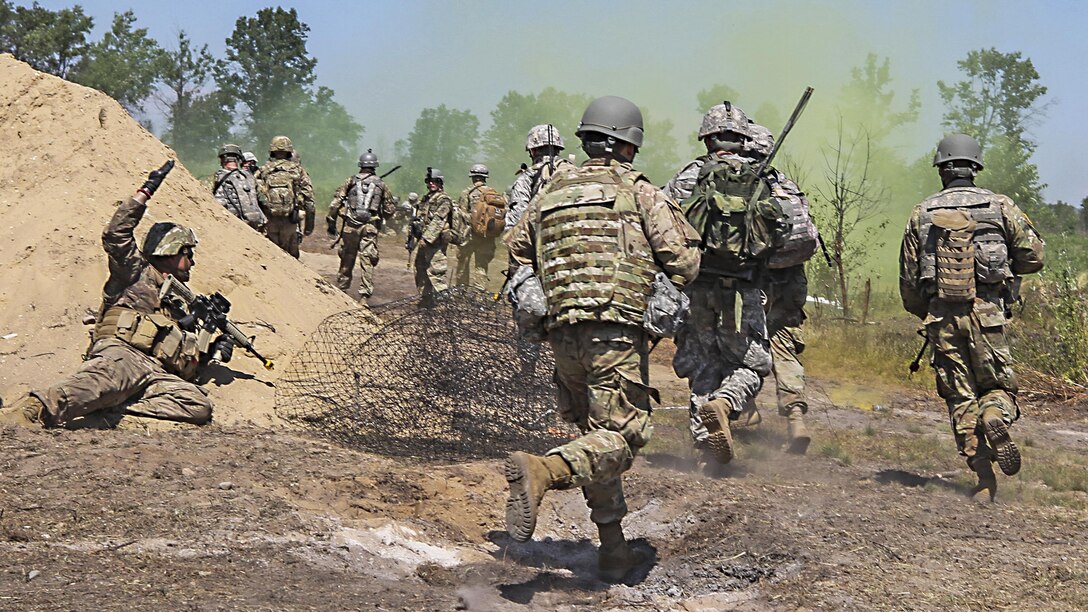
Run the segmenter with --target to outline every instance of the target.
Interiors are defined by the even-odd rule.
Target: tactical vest
[[[183,331],[171,317],[161,312],[147,313],[119,306],[113,306],[100,316],[92,335],[92,342],[111,337],[117,338],[157,360],[166,371],[187,380],[194,377],[198,368],[201,351],[207,349],[210,343],[206,340],[202,343],[200,337],[196,334]]]
[[[380,216],[378,208],[381,204],[381,192],[380,179],[373,174],[363,175],[358,173],[354,178],[348,197],[347,214],[349,220],[358,225],[364,223],[360,220],[365,216],[364,211],[368,212],[372,220]]]
[[[1013,276],[1009,262],[1002,210],[999,202],[992,191],[975,187],[957,187],[940,192],[922,201],[919,234],[920,266],[920,280],[927,284],[938,298],[947,301],[972,301],[975,296],[976,283],[990,286],[1002,284]]]
[[[295,184],[297,173],[290,162],[278,161],[271,166],[261,172],[265,190],[266,204],[270,216],[277,217],[288,217],[293,215],[297,206],[297,195],[295,189]]]
[[[582,321],[606,321],[641,326],[655,274],[659,271],[644,231],[636,200],[637,183],[643,176],[633,171],[621,172],[611,166],[584,166],[557,172],[538,197],[536,232],[538,271],[547,301],[547,325],[549,329]]]
[[[800,191],[797,185],[776,169],[773,173],[775,181],[772,185],[772,196],[777,199],[790,224],[790,229],[782,246],[775,250],[770,256],[767,263],[768,268],[778,269],[791,267],[805,263],[814,255],[818,246],[818,232],[809,213],[809,202]]]

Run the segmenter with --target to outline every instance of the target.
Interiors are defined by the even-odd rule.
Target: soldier
[[[302,235],[299,229],[300,222],[305,225],[305,235],[310,235],[314,230],[315,210],[312,185],[309,176],[299,162],[292,159],[296,153],[288,136],[276,136],[271,140],[268,162],[258,170],[255,178],[257,186],[258,199],[267,217],[266,234],[271,241],[297,259]]]
[[[461,235],[457,237],[459,246],[454,281],[454,285],[469,285],[485,291],[488,280],[488,268],[495,255],[497,237],[503,232],[507,201],[504,196],[486,184],[489,172],[484,164],[474,164],[468,173],[473,185],[462,192],[457,203],[459,217],[464,227],[457,228]]]
[[[452,233],[453,201],[444,191],[444,180],[440,169],[428,167],[425,181],[428,191],[419,202],[418,208],[410,230],[418,241],[412,261],[415,271],[414,277],[416,286],[422,297],[421,304],[426,305],[433,304],[436,294],[447,289],[446,277],[448,269],[446,252]]]
[[[589,159],[580,168],[569,164],[558,170],[505,239],[515,263],[535,269],[543,290],[546,313],[544,326],[555,355],[559,410],[565,420],[578,424],[584,435],[541,456],[515,451],[503,467],[510,487],[506,510],[507,530],[516,541],[528,541],[535,528],[539,504],[547,490],[581,487],[600,535],[599,570],[605,580],[619,580],[642,560],[627,544],[620,524],[627,511],[620,478],[650,437],[650,397],[657,394],[648,384],[648,336],[642,325],[653,278],[662,270],[681,286],[695,279],[699,263],[698,237],[673,202],[630,165],[643,139],[643,120],[639,108],[626,99],[610,96],[591,101],[576,132]]]
[[[256,230],[263,231],[267,218],[259,205],[253,176],[239,167],[243,154],[236,144],[223,144],[218,151],[221,168],[214,176],[213,195],[222,206]]]
[[[82,365],[74,374],[43,391],[31,391],[30,395],[0,412],[0,422],[58,427],[73,419],[122,406],[127,414],[201,424],[211,421],[212,404],[203,388],[191,382],[202,366],[217,354],[220,362],[230,361],[234,344],[227,336],[220,336],[200,353],[196,335],[182,329],[179,320],[188,314],[171,302],[160,301],[160,290],[167,275],[188,282],[197,241],[194,231],[172,222],[156,222],[148,232],[141,249],[137,249],[134,231],[146,211],[147,203],[174,165],[173,159],[151,173],[135,195],[119,206],[103,233],[103,245],[109,257],[109,273],[91,342]]]
[[[743,156],[745,143],[753,137],[748,118],[740,108],[726,102],[708,109],[697,136],[704,142],[707,154],[692,161],[665,185],[666,194],[688,206],[692,199],[710,202],[720,195],[726,204],[734,205],[729,213],[711,211],[705,221],[695,224],[698,230],[702,225],[704,252],[698,279],[684,290],[692,301],[688,323],[677,334],[673,367],[677,376],[688,379],[690,394],[690,427],[696,446],[707,450],[721,464],[729,463],[734,455],[730,425],[754,399],[772,366],[762,292],[759,286],[759,274],[764,265],[747,247],[749,236],[746,221],[749,200],[758,180],[749,159]],[[736,325],[738,306],[740,310],[740,327]]]
[[[327,216],[327,228],[330,236],[337,236],[337,217],[343,218],[343,225],[339,233],[340,247],[339,251],[340,263],[336,284],[344,293],[349,290],[352,279],[352,272],[357,256],[361,270],[359,294],[364,305],[373,293],[373,271],[379,260],[378,235],[384,220],[392,216],[395,211],[395,203],[391,193],[385,184],[375,173],[379,164],[377,156],[370,149],[359,157],[359,173],[348,178],[335,192]]]
[[[254,153],[245,150],[242,155],[243,160],[242,169],[249,173],[252,177],[255,174],[259,166],[258,161]]]
[[[506,229],[513,228],[527,208],[530,201],[539,191],[555,171],[565,166],[574,166],[567,160],[559,157],[561,151],[565,148],[563,140],[557,129],[549,124],[541,124],[530,129],[527,136],[526,147],[533,164],[528,167],[522,166],[511,189],[506,218]]]
[[[806,317],[804,311],[807,295],[808,280],[804,265],[814,254],[818,246],[818,233],[809,214],[809,202],[797,184],[776,168],[768,167],[764,175],[770,184],[772,193],[790,218],[790,233],[785,243],[770,256],[762,276],[762,286],[767,296],[767,324],[772,356],[772,371],[775,381],[779,415],[787,419],[788,439],[785,450],[793,454],[805,454],[811,440],[803,421],[808,408],[805,392],[804,368],[799,358],[805,347],[802,324]],[[752,139],[746,142],[745,153],[757,165],[770,154],[774,141],[770,129],[751,121]],[[736,423],[745,425],[756,424],[761,420],[753,400]]]
[[[975,186],[974,179],[984,167],[979,144],[970,136],[955,133],[942,139],[937,148],[933,164],[938,170],[944,189],[915,206],[902,239],[900,262],[900,293],[905,310],[922,319],[928,341],[933,347],[930,363],[936,372],[938,394],[946,401],[958,450],[979,480],[972,496],[986,490],[993,501],[998,483],[991,464],[995,460],[1005,475],[1017,474],[1022,464],[1019,450],[1009,435],[1009,427],[1020,415],[1016,401],[1017,385],[1005,332],[1021,276],[1043,269],[1044,243],[1028,218],[1010,198]]]
[[[415,217],[415,212],[417,208],[419,200],[419,195],[415,192],[410,192],[405,201],[398,202],[397,211],[388,223],[390,228],[396,235],[400,236],[406,230],[411,219]]]

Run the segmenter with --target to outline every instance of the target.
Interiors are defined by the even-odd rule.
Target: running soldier
[[[315,210],[312,185],[309,176],[299,162],[293,160],[293,156],[297,154],[290,139],[286,136],[277,136],[272,139],[269,150],[269,161],[257,171],[256,178],[258,199],[267,217],[266,234],[271,241],[297,259],[303,233],[299,228],[301,223],[304,227],[305,236],[314,232]]]
[[[486,184],[489,173],[487,166],[475,163],[468,173],[473,185],[461,193],[457,205],[458,223],[456,241],[459,247],[453,285],[470,285],[481,290],[486,290],[488,281],[488,268],[495,255],[497,240],[503,231],[507,208],[507,200],[503,195]]]
[[[334,193],[327,217],[327,228],[329,236],[338,236],[337,219],[342,219],[342,226],[339,232],[340,247],[339,251],[340,263],[336,284],[343,292],[348,292],[352,281],[353,269],[357,258],[360,266],[360,301],[365,304],[373,293],[373,274],[379,260],[378,238],[383,222],[395,213],[395,201],[387,186],[375,173],[379,163],[376,155],[370,149],[359,157],[359,173],[348,178]]]
[[[256,230],[262,232],[267,221],[264,213],[259,205],[253,176],[239,166],[243,159],[240,147],[234,144],[223,144],[218,151],[221,168],[214,176],[213,195],[222,206]]]

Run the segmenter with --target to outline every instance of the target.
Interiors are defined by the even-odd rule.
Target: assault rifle
[[[248,337],[233,323],[226,317],[232,304],[219,292],[208,296],[196,294],[182,282],[168,274],[159,295],[161,301],[172,299],[179,300],[187,306],[189,313],[179,321],[179,327],[192,331],[203,332],[208,336],[217,331],[226,335],[238,346],[244,349],[251,355],[261,361],[265,369],[272,370],[274,366],[273,362],[259,354],[253,345],[253,338]]]
[[[805,90],[786,123],[780,133],[779,138],[775,140],[771,150],[768,154],[762,161],[756,170],[756,177],[762,177],[767,169],[771,164],[789,133],[792,130],[806,106],[813,93],[814,89],[809,85]],[[764,186],[764,181],[759,180],[749,202],[750,206],[754,205],[756,201],[760,199]]]

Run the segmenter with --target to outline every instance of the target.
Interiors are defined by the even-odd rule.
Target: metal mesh
[[[518,342],[510,306],[479,290],[457,287],[441,293],[433,306],[421,307],[418,297],[327,317],[294,359],[276,387],[276,413],[347,446],[381,454],[453,460],[502,456],[515,449],[540,453],[569,439],[576,430],[558,419],[555,412],[554,362],[549,346]]]

